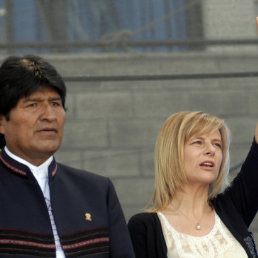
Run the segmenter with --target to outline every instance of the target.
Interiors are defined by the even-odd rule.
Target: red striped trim
[[[5,165],[12,170],[17,173],[24,176],[27,176],[27,173],[22,170],[19,169],[13,166],[6,161],[2,156],[2,154],[0,154],[0,158]],[[56,174],[57,168],[57,164],[55,164],[55,167],[52,172],[52,176],[54,176]]]
[[[56,249],[55,244],[42,244],[29,241],[18,240],[8,239],[0,239],[0,244],[8,244],[24,246],[31,246],[43,248],[48,249]]]
[[[97,238],[89,240],[84,241],[77,243],[68,245],[64,245],[62,246],[64,250],[74,249],[79,247],[88,246],[93,244],[104,243],[108,243],[109,241],[109,237],[100,237],[102,238]]]
[[[15,234],[23,235],[23,237],[25,233],[27,237],[28,235],[29,234],[30,234],[36,237],[50,238],[48,237],[51,235],[47,234],[39,233],[32,232],[34,231],[24,230],[14,229],[4,228],[0,228],[0,236],[2,233],[2,235],[11,233],[11,235],[17,235]],[[51,238],[52,240],[52,237]]]
[[[3,163],[9,168],[15,172],[21,175],[26,176],[27,176],[26,172],[23,171],[15,167],[14,167],[5,160],[4,159],[0,153],[0,158]]]

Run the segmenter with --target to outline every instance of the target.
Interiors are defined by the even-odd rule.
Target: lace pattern
[[[199,237],[193,236],[178,232],[173,228],[164,215],[160,212],[157,213],[161,222],[162,228],[166,243],[168,251],[168,258],[198,258],[202,257],[209,258],[247,258],[247,255],[243,248],[233,236],[222,222],[215,212],[215,223],[213,228],[207,235]]]

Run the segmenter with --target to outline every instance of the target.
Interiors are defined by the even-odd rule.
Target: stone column
[[[258,37],[256,34],[256,27],[255,18],[257,15],[255,12],[255,0],[244,0],[246,1],[238,0],[203,0],[203,21],[204,35],[205,39],[215,39],[221,40],[230,39],[252,39]],[[246,49],[254,50],[254,45],[236,45],[232,46],[213,46],[206,48],[209,50],[236,50],[241,48],[241,50]]]

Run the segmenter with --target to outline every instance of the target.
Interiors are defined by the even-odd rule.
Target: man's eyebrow
[[[41,97],[37,98],[32,98],[28,97],[23,100],[24,103],[29,102],[34,102],[32,101],[40,102],[44,100],[45,99],[39,98]],[[62,101],[61,97],[52,97],[48,98],[48,101],[54,101],[52,100],[58,101]]]
[[[37,101],[42,101],[42,99],[40,98],[33,98],[28,97],[24,98],[23,102],[26,103],[27,102],[36,101],[39,102]]]
[[[50,101],[55,100],[62,101],[61,97],[54,97],[47,99],[50,100],[52,100]]]

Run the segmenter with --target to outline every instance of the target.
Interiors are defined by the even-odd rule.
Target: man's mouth
[[[57,133],[57,129],[53,128],[44,128],[37,131],[40,132],[51,132],[49,133],[53,132],[51,133]]]

